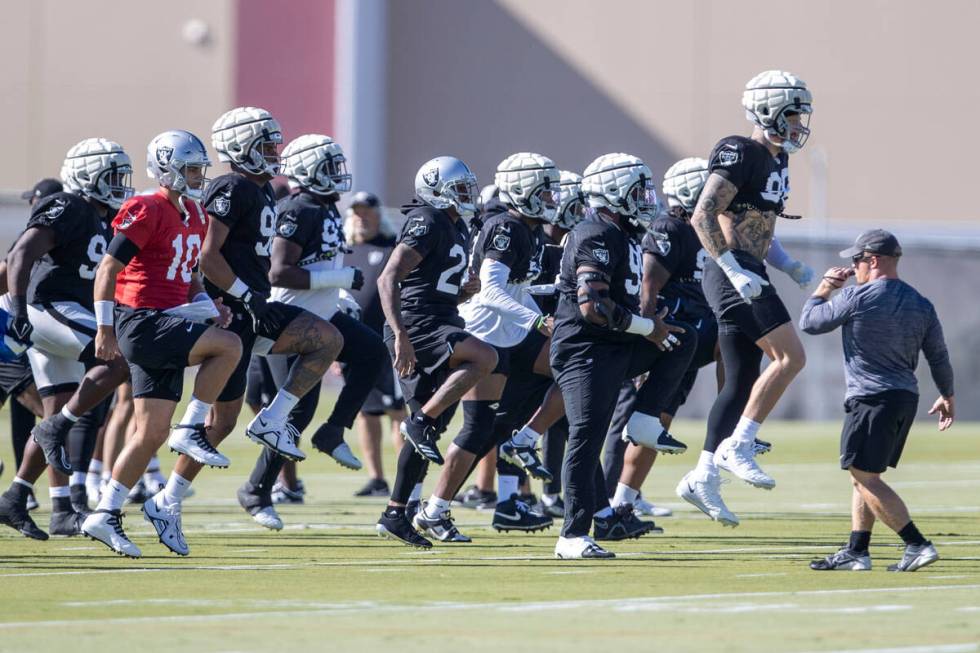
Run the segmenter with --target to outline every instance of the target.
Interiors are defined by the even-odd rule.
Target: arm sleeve
[[[804,305],[799,325],[801,330],[812,335],[827,333],[832,331],[847,321],[854,313],[856,301],[852,288],[848,288],[828,301],[818,297],[810,297]]]
[[[523,328],[529,331],[534,327],[541,314],[523,305],[511,296],[506,287],[510,272],[510,268],[499,261],[485,258],[481,265],[480,271],[481,289],[479,297],[482,304],[492,307],[517,323]]]
[[[152,219],[148,207],[138,200],[128,202],[121,207],[112,222],[115,233],[123,236],[139,249],[141,249],[156,236],[156,221]]]
[[[782,246],[778,238],[773,236],[771,243],[765,259],[768,264],[785,273],[796,261]]]
[[[411,248],[424,257],[428,255],[438,245],[439,237],[439,230],[435,228],[436,225],[430,220],[424,216],[414,216],[407,221],[404,225],[400,242]]]
[[[922,349],[928,363],[933,380],[942,396],[947,397],[953,396],[954,392],[953,381],[953,372],[944,338],[942,327],[937,315],[933,308],[931,321],[923,340]]]

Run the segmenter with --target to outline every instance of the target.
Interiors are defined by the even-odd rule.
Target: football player
[[[298,354],[275,398],[248,423],[245,436],[295,461],[306,457],[296,444],[299,436],[288,422],[289,414],[303,396],[317,385],[341,348],[344,340],[334,325],[296,306],[268,301],[271,289],[269,275],[271,249],[277,228],[276,194],[270,182],[279,172],[282,135],[279,123],[264,109],[240,106],[221,115],[212,127],[212,144],[222,161],[229,163],[232,171],[215,179],[208,185],[203,202],[210,219],[201,252],[200,267],[208,295],[232,309],[232,322],[227,328],[238,335],[243,345],[240,361],[212,407],[203,401],[191,401],[183,421],[172,430],[168,446],[185,455],[179,458],[167,483],[175,489],[167,498],[179,503],[204,465],[227,467],[230,461],[214,448],[233,430],[242,407],[251,354]]]
[[[204,323],[210,319],[224,326],[231,321],[231,310],[206,295],[197,267],[208,220],[199,202],[203,195],[209,161],[204,144],[192,133],[176,130],[161,133],[150,142],[147,153],[147,174],[160,184],[157,193],[137,196],[124,204],[113,221],[115,233],[98,268],[95,281],[96,355],[105,361],[124,360],[130,365],[136,432],[126,443],[112,466],[112,478],[102,493],[97,509],[83,522],[83,532],[121,555],[136,558],[143,554],[124,532],[121,509],[169,432],[171,420],[182,393],[185,367],[200,365],[188,410],[180,424],[204,432],[204,416],[193,413],[198,404],[212,405],[241,358],[241,342],[236,334]],[[190,553],[182,531],[180,503],[173,495],[180,489],[169,483],[164,489],[143,504],[144,518],[153,525],[162,544],[179,556]]]
[[[803,147],[808,138],[812,96],[805,83],[791,73],[772,70],[761,73],[747,83],[741,102],[753,126],[752,137],[732,136],[721,139],[709,155],[708,175],[690,220],[708,256],[703,265],[703,291],[719,323],[719,345],[724,365],[726,381],[708,416],[706,439],[697,466],[678,483],[676,494],[724,525],[737,526],[738,520],[721,499],[719,466],[757,488],[772,489],[776,482],[756,463],[754,442],[760,426],[805,362],[805,353],[784,304],[769,283],[765,263],[778,217],[786,217],[783,206],[789,192],[788,157]],[[807,266],[791,259],[779,265],[803,286],[813,275]],[[760,364],[763,353],[772,361],[760,375]]]
[[[638,522],[630,505],[614,510],[609,506],[598,458],[622,382],[645,372],[679,383],[695,350],[696,334],[662,321],[666,311],[638,315],[642,273],[639,237],[657,203],[650,170],[639,158],[625,154],[606,154],[593,161],[583,174],[582,189],[593,212],[570,232],[563,255],[558,286],[560,294],[551,351],[551,365],[565,401],[569,432],[563,475],[565,495],[565,523],[555,549],[556,557],[566,559],[615,557],[589,536],[594,520],[596,540],[637,537],[656,528],[651,522]],[[655,396],[649,383],[640,390],[633,416],[659,415],[666,394],[674,389],[663,383]],[[637,427],[651,431],[649,419]]]
[[[405,511],[409,500],[419,492],[429,462],[444,463],[436,443],[462,396],[493,371],[498,361],[494,348],[466,332],[457,305],[480,290],[479,276],[463,280],[468,260],[469,233],[464,220],[473,216],[478,192],[475,177],[465,163],[455,157],[441,156],[424,163],[417,172],[415,183],[416,200],[402,208],[406,216],[399,241],[379,279],[379,292],[386,319],[385,338],[412,414],[400,427],[408,445],[399,452],[396,477],[389,503],[376,526],[379,535],[416,547],[430,548],[433,544],[416,531]],[[441,513],[451,527],[448,510]]]
[[[343,337],[343,345],[336,359],[346,365],[345,382],[329,417],[310,438],[314,448],[329,455],[342,466],[357,470],[362,466],[343,439],[344,430],[352,427],[355,418],[381,371],[387,353],[380,335],[338,309],[340,290],[361,288],[365,280],[359,268],[343,265],[346,246],[342,218],[336,204],[342,194],[350,190],[351,180],[342,148],[327,136],[308,133],[290,142],[282,152],[283,172],[295,193],[279,200],[277,233],[272,246],[270,278],[273,284],[272,300],[301,308],[330,321]],[[261,524],[278,531],[283,524],[272,506],[272,489],[286,459],[267,449],[261,453],[250,478],[238,491],[238,502]],[[290,414],[290,425],[301,434],[312,420],[318,404],[320,387],[318,382],[300,401]],[[285,370],[296,356],[290,356],[288,361],[270,361],[270,369],[277,386],[285,383]]]
[[[36,480],[48,464],[52,500],[51,533],[67,535],[79,534],[83,515],[72,506],[67,476],[73,472],[64,441],[78,419],[102,402],[129,374],[125,361],[98,359],[95,349],[96,324],[92,296],[96,268],[107,246],[108,220],[131,194],[131,161],[118,143],[99,138],[82,140],[68,151],[60,174],[68,191],[48,195],[35,203],[27,227],[8,256],[8,283],[12,314],[11,334],[21,343],[33,343],[28,354],[46,417],[33,431],[18,476],[0,500],[0,522],[13,526],[29,537],[47,539],[26,514],[26,498]]]
[[[431,497],[412,520],[419,531],[441,541],[468,542],[469,538],[460,533],[449,517],[449,503],[478,460],[496,446],[494,424],[496,413],[505,409],[502,399],[509,376],[525,377],[533,373],[550,376],[547,357],[552,320],[542,315],[526,288],[538,274],[543,246],[541,224],[555,219],[559,195],[559,171],[550,159],[535,153],[521,152],[508,157],[498,165],[494,181],[499,191],[498,209],[484,212],[481,228],[475,239],[471,265],[481,281],[480,291],[461,306],[459,312],[465,321],[468,333],[493,346],[497,353],[497,365],[489,376],[481,380],[463,396],[462,407],[464,418],[462,428],[447,451],[446,464]],[[503,527],[527,531],[539,530],[551,526],[552,518],[534,512],[517,497],[519,489],[517,476],[500,474],[498,478],[498,500],[495,513],[503,512],[507,517]],[[550,478],[531,448],[526,448],[537,473]]]

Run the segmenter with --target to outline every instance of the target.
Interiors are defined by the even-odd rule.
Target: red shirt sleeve
[[[121,234],[141,249],[154,237],[158,220],[154,220],[152,208],[143,197],[137,197],[128,201],[121,207],[112,223],[116,234]]]

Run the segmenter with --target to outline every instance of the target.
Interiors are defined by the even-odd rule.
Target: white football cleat
[[[280,531],[283,527],[283,521],[272,506],[262,508],[253,514],[252,518],[259,524],[271,530]]]
[[[165,502],[162,490],[145,502],[142,507],[144,519],[150,523],[157,532],[160,542],[174,553],[181,556],[189,555],[189,549],[182,531],[181,508],[180,503],[169,504]]]
[[[776,486],[775,480],[764,472],[755,460],[755,447],[753,441],[743,442],[736,440],[732,437],[728,437],[720,443],[714,455],[714,462],[718,467],[727,471],[749,484],[762,489],[771,490]]]
[[[679,483],[676,490],[678,496],[696,507],[713,520],[720,522],[724,526],[736,527],[739,523],[737,516],[729,510],[722,500],[720,493],[721,478],[716,474],[698,474],[696,470],[692,470],[685,475]]]
[[[640,496],[636,500],[633,505],[634,513],[638,516],[665,517],[672,516],[673,511],[669,508],[652,504]]]
[[[606,550],[596,543],[592,538],[588,536],[568,538],[560,536],[556,544],[555,553],[555,558],[568,560],[573,559],[610,559],[615,558],[615,554]]]
[[[660,435],[664,430],[662,423],[658,418],[652,416],[635,410],[627,422],[622,435],[622,439],[631,443],[637,446],[642,446],[652,449],[656,449],[658,439]]]
[[[340,466],[356,471],[362,469],[363,464],[354,454],[347,443],[343,441],[333,449],[328,455],[336,461]]]
[[[251,440],[268,448],[274,452],[288,459],[298,462],[305,460],[306,456],[296,445],[300,434],[289,422],[274,422],[264,417],[264,411],[260,411],[246,427],[246,436]]]
[[[229,459],[218,451],[208,440],[206,434],[205,424],[196,424],[194,425],[174,425],[168,440],[168,445],[172,451],[186,455],[201,464],[221,468],[227,468],[230,464]]]
[[[118,510],[96,510],[87,517],[82,525],[82,532],[93,540],[101,542],[118,554],[138,559],[142,555],[141,551],[127,536],[122,527],[122,513]]]

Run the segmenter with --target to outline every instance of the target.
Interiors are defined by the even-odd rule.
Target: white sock
[[[432,495],[427,502],[425,510],[425,515],[430,518],[436,518],[444,511],[449,510],[450,501],[440,498],[435,495]]]
[[[737,442],[754,442],[755,439],[761,425],[762,424],[746,417],[742,416],[736,426],[732,436]]]
[[[86,484],[99,484],[101,477],[101,473],[91,471],[87,473]]]
[[[511,496],[519,493],[519,477],[511,475],[498,475],[497,488],[498,486],[498,501],[504,501],[509,500]]]
[[[20,484],[27,487],[29,490],[33,491],[34,485],[31,483],[18,476],[16,476],[12,483]]]
[[[73,471],[70,476],[70,485],[84,485],[87,476],[86,472],[77,471]]]
[[[262,411],[266,418],[274,422],[286,422],[291,411],[295,407],[299,400],[299,398],[281,388],[275,396],[272,402],[266,407]]]
[[[79,417],[73,414],[68,408],[67,404],[61,409],[61,415],[73,423],[78,421]]]
[[[211,404],[208,404],[192,396],[192,397],[185,410],[184,416],[179,423],[186,425],[204,424],[211,408]],[[159,469],[159,463],[157,465]]]
[[[613,507],[607,506],[602,509],[594,514],[595,517],[604,518],[611,516],[613,513]]]
[[[614,507],[617,507],[624,504],[634,504],[639,494],[640,493],[623,483],[617,483],[614,497],[610,504]]]
[[[541,435],[526,425],[511,436],[511,441],[515,444],[524,447],[532,446],[536,445],[541,436]]]
[[[90,473],[97,474],[97,475],[101,473],[103,469],[103,461],[99,460],[93,458],[90,462],[87,471]]]
[[[103,485],[108,483],[111,478],[111,470],[107,469],[104,469],[101,474],[101,480]]]
[[[164,502],[169,505],[180,504],[185,496],[191,485],[191,481],[184,478],[175,472],[172,472],[165,486],[163,493]]]
[[[706,473],[710,475],[716,475],[718,472],[717,468],[714,462],[714,456],[713,452],[703,451],[700,454],[698,462],[696,467],[696,471],[702,473]]]
[[[97,509],[100,510],[121,510],[124,505],[130,491],[130,489],[114,479],[110,479],[102,494]]]
[[[423,483],[417,483],[414,487],[409,497],[409,501],[420,501],[423,488]]]

